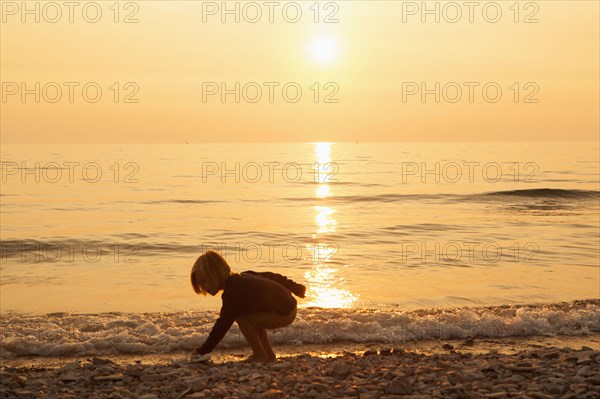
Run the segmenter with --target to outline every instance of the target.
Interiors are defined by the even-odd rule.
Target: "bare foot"
[[[245,362],[252,363],[257,362],[267,362],[271,361],[270,359],[266,357],[253,354],[247,358],[242,361]]]

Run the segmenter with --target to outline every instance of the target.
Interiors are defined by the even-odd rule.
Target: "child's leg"
[[[263,348],[265,353],[267,356],[268,360],[272,361],[276,360],[276,356],[270,344],[267,332],[268,331],[264,328],[258,328],[258,335]]]
[[[283,316],[274,311],[266,312],[260,312],[245,314],[239,317],[236,321],[239,325],[240,329],[252,348],[253,352],[253,357],[261,361],[272,361],[277,358],[271,346],[266,329],[271,329],[283,327],[292,323],[296,316],[296,308],[290,314]]]
[[[264,361],[269,359],[268,353],[266,353],[262,346],[259,329],[247,321],[242,319],[235,320],[236,321],[242,333],[249,344],[252,350],[253,354],[252,356],[253,360]]]

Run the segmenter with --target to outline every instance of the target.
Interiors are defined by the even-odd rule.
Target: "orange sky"
[[[112,1],[82,2],[71,10],[58,1],[59,9],[40,1],[37,16],[34,2],[27,3],[33,13],[25,13],[20,2],[2,1],[1,47],[1,142],[183,142],[394,141],[597,140],[599,132],[599,2],[589,1],[562,1],[514,2],[483,2],[472,10],[460,2],[427,2],[431,10],[439,6],[439,23],[435,14],[422,13],[421,2],[325,1],[274,2],[272,11],[262,2],[238,2],[239,24],[235,14],[223,14],[220,2],[164,1],[121,2],[117,10]],[[221,99],[222,85],[234,92]],[[93,103],[98,87],[103,95]],[[433,90],[422,98],[422,88]],[[240,103],[235,102],[237,81]],[[298,87],[303,93],[294,103]],[[233,9],[237,2],[226,3]]]

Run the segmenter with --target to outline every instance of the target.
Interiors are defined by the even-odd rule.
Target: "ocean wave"
[[[555,201],[560,200],[566,201],[573,200],[591,200],[600,198],[600,191],[590,190],[566,189],[540,188],[534,189],[510,190],[469,194],[452,194],[448,193],[426,194],[403,194],[391,193],[368,196],[364,195],[358,195],[336,196],[320,198],[308,197],[293,197],[281,198],[285,201],[304,202],[329,202],[333,203],[378,202],[386,203],[393,202],[414,201],[459,202],[488,202],[491,200],[502,202],[510,203],[516,200],[528,199],[551,200]]]
[[[124,254],[139,256],[152,256],[160,254],[168,254],[173,257],[179,254],[197,253],[204,249],[203,245],[190,245],[170,243],[156,243],[133,241],[131,236],[123,240],[106,241],[80,240],[73,238],[61,238],[42,240],[29,239],[1,240],[0,245],[0,258],[4,261],[21,258],[30,253],[36,254],[34,263],[52,262],[67,258],[81,252],[92,253],[96,256],[102,253],[113,253],[120,250]]]
[[[492,192],[484,194],[485,196],[492,197],[502,197],[506,196],[515,197],[538,198],[559,199],[593,199],[600,198],[600,191],[590,190],[568,189],[540,188],[538,189],[532,189],[512,190]]]
[[[166,199],[162,200],[142,201],[121,201],[123,200],[116,201],[106,202],[102,204],[141,204],[145,205],[168,204],[204,204],[223,203],[229,201],[223,200],[200,200],[194,199],[196,200],[188,199]]]
[[[321,198],[309,197],[291,197],[281,198],[285,201],[304,202],[346,203],[365,202],[398,202],[410,200],[422,201],[446,199],[454,199],[462,197],[461,195],[453,194],[397,194],[387,193],[389,194],[371,195],[373,196],[361,195],[341,195]]]
[[[296,320],[291,326],[270,332],[274,344],[307,343],[348,343],[377,342],[395,344],[416,340],[423,340],[548,335],[567,335],[582,336],[600,332],[600,300],[593,299],[566,303],[509,305],[487,307],[435,308],[406,311],[399,309],[336,309],[300,308]],[[174,313],[120,313],[84,314],[55,313],[38,316],[7,314],[2,317],[0,350],[3,356],[51,356],[166,353],[188,351],[202,344],[217,317],[216,311],[189,311]],[[242,347],[247,345],[235,324],[220,344],[224,347]]]
[[[86,254],[93,257],[99,254],[110,254],[119,253],[135,257],[145,257],[162,255],[175,256],[187,256],[191,254],[199,254],[210,249],[222,251],[226,254],[231,253],[240,253],[256,251],[256,246],[274,246],[320,243],[319,239],[310,237],[306,234],[298,234],[251,231],[218,231],[210,235],[210,239],[200,241],[196,244],[189,244],[189,237],[181,236],[181,242],[176,242],[172,239],[167,242],[151,242],[152,235],[135,233],[117,234],[112,238],[106,237],[95,240],[85,239],[78,239],[74,237],[51,237],[44,239],[4,239],[0,241],[0,261],[5,262],[12,260],[21,260],[27,258],[26,254],[33,254],[31,263],[57,262],[61,260],[66,260],[80,254]]]

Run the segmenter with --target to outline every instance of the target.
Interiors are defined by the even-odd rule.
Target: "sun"
[[[321,64],[329,64],[336,60],[339,52],[337,40],[333,38],[329,37],[319,37],[315,38],[311,44],[310,50],[313,60]]]

